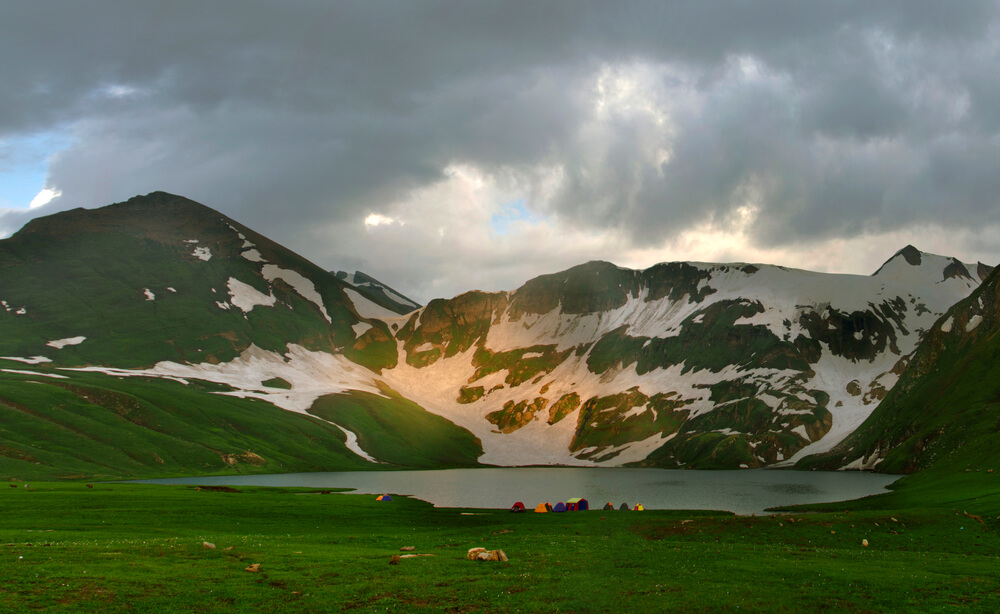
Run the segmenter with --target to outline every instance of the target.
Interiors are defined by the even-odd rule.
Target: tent
[[[376,501],[391,502],[392,500],[391,496],[387,494],[385,494],[377,497]]]
[[[644,508],[642,504],[640,503],[635,506],[633,511],[644,511]]]
[[[539,503],[535,509],[535,513],[548,513],[551,509],[551,505],[548,503]]]
[[[565,512],[567,511],[566,506],[563,502],[559,502],[553,507],[552,511],[555,512]]]
[[[571,498],[573,499],[568,499],[566,503],[567,511],[585,511],[589,510],[589,504],[587,500],[582,498]]]
[[[628,511],[631,509],[628,505],[628,504],[623,502],[619,508],[619,511]]]
[[[614,511],[615,508],[611,502],[607,502],[603,508],[604,511]]]
[[[525,506],[523,502],[518,501],[514,503],[512,507],[510,508],[510,512],[515,513],[520,513],[525,512]]]

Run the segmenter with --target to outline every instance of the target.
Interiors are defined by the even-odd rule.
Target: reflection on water
[[[806,495],[822,494],[821,490],[810,484],[766,484],[761,486],[769,491],[779,494]]]
[[[731,511],[740,514],[762,513],[771,507],[854,499],[882,492],[899,476],[853,472],[811,472],[767,470],[713,471],[612,468],[484,468],[426,471],[347,472],[307,473],[143,480],[145,483],[219,485],[251,485],[285,487],[352,488],[361,493],[373,494],[386,493],[409,495],[428,501],[439,507],[508,508],[517,500],[532,508],[540,502],[556,503],[574,497],[585,497],[594,509],[610,501],[617,508],[623,501],[631,506],[641,502],[648,509],[702,509]]]

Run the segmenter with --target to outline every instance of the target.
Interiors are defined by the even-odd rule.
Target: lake
[[[138,480],[139,483],[171,484],[330,488],[351,488],[362,494],[393,494],[410,495],[440,507],[507,509],[517,500],[532,508],[540,502],[556,503],[574,497],[585,497],[594,509],[610,501],[617,507],[624,501],[631,506],[641,502],[646,509],[693,509],[730,511],[741,515],[761,514],[770,507],[848,500],[879,493],[901,476],[858,472],[814,472],[779,470],[710,471],[618,468],[484,468],[447,470],[297,473]]]

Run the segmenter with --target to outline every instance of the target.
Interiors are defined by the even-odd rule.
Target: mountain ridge
[[[478,463],[505,465],[555,464],[725,468],[791,465],[806,456],[829,451],[863,423],[900,377],[900,359],[912,352],[940,315],[977,288],[984,268],[904,246],[870,276],[818,273],[768,264],[672,262],[636,271],[598,260],[531,279],[515,290],[493,293],[473,291],[448,299],[436,299],[410,313],[399,314],[360,292],[372,282],[333,274],[203,205],[161,192],[96,210],[79,210],[38,219],[0,244],[1,320],[11,333],[0,340],[0,356],[55,373],[68,366],[118,378],[170,378],[225,387],[214,393],[263,400],[302,418],[319,417],[352,434],[364,459],[390,426],[376,416],[393,411],[439,433],[456,427],[472,439],[443,458],[463,459],[479,445]],[[43,235],[66,237],[66,241],[41,241]]]

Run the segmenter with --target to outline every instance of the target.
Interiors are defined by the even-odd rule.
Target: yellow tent
[[[640,503],[635,506],[633,511],[644,511],[644,508],[642,504]]]

